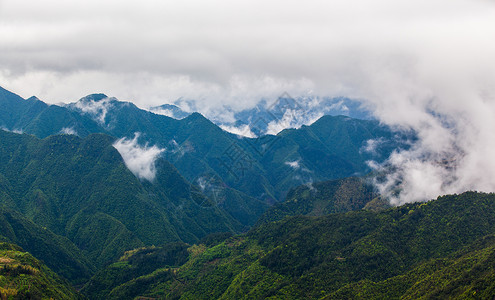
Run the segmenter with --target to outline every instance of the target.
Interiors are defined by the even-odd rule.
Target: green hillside
[[[52,136],[42,140],[32,136],[15,134],[0,130],[0,198],[2,205],[18,211],[36,224],[47,228],[56,234],[70,239],[95,266],[100,266],[117,258],[126,250],[153,244],[158,245],[170,242],[182,241],[192,243],[212,232],[237,231],[243,226],[239,223],[181,177],[173,166],[164,160],[158,160],[157,174],[154,183],[140,181],[126,168],[119,153],[112,145],[114,139],[108,136],[99,134],[89,136],[83,139],[70,135]]]
[[[41,262],[18,246],[10,243],[0,242],[0,299],[83,299],[85,298],[69,285],[67,281],[63,280]]]
[[[327,215],[331,213],[337,213],[363,209],[369,203],[379,196],[374,190],[372,185],[363,178],[350,177],[342,179],[326,181],[308,185],[303,185],[290,190],[287,195],[287,199],[274,205],[261,216],[258,223],[263,223],[281,220],[285,217],[298,215],[321,216]]]
[[[136,296],[157,297],[179,299],[245,299],[256,298],[313,299],[370,298],[383,299],[416,298],[423,295],[433,297],[451,296],[471,298],[478,293],[480,299],[486,299],[485,295],[493,295],[493,269],[494,245],[492,236],[495,232],[495,194],[468,193],[441,197],[436,200],[425,203],[410,204],[380,212],[360,211],[317,217],[291,217],[255,228],[245,235],[232,237],[214,246],[197,245],[189,248],[189,260],[180,267],[159,269],[113,288],[107,297],[111,299],[131,299]]]
[[[118,261],[108,266],[104,269],[100,271],[83,287],[82,291],[89,299],[106,299],[107,295],[112,293],[112,289],[115,287],[162,268],[173,268],[181,265],[186,262],[189,255],[187,250],[189,246],[183,243],[171,243],[159,247],[141,248],[126,252]]]
[[[6,241],[17,244],[38,258],[43,260],[49,267],[60,275],[70,280],[75,283],[82,283],[91,276],[95,269],[94,264],[89,260],[85,258],[83,254],[69,239],[55,234],[48,229],[35,224],[18,212],[5,207],[0,207],[0,240]]]
[[[447,257],[432,259],[420,264],[409,272],[378,282],[373,282],[369,280],[364,280],[346,285],[337,291],[324,298],[325,299],[420,299],[491,299],[495,294],[495,251],[495,235],[487,235]]]

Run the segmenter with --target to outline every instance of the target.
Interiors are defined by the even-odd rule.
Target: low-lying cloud
[[[459,193],[469,190],[491,192],[495,191],[495,115],[495,61],[478,60],[474,56],[469,58],[472,65],[444,72],[432,78],[433,67],[418,64],[413,71],[418,74],[413,81],[389,80],[397,85],[382,91],[374,97],[370,97],[368,103],[374,107],[375,115],[383,122],[399,130],[412,130],[416,133],[417,138],[409,149],[395,151],[383,165],[370,164],[378,170],[388,174],[385,178],[377,182],[380,192],[390,198],[393,204],[401,204],[407,202],[428,200],[444,194]],[[431,62],[431,66],[445,67],[447,61],[439,59]]]
[[[72,127],[66,127],[62,128],[60,132],[61,134],[74,135],[78,135],[76,130]]]
[[[123,138],[116,141],[113,145],[120,153],[127,167],[136,177],[150,181],[154,181],[156,174],[155,161],[165,149],[162,149],[156,146],[148,146],[147,144],[143,146],[139,145],[138,140],[140,133],[136,133],[133,139],[129,139]]]
[[[85,114],[89,114],[93,119],[101,125],[106,125],[106,118],[108,111],[113,107],[111,102],[115,99],[110,98],[106,98],[96,101],[92,99],[84,99],[84,98],[74,104],[72,104],[75,108],[79,110]]]
[[[289,161],[285,162],[285,164],[296,170],[300,168],[299,161],[300,160],[295,160],[297,161]]]
[[[220,125],[220,126],[223,130],[243,137],[255,138],[257,137],[255,133],[252,132],[250,126],[246,124],[238,126]]]

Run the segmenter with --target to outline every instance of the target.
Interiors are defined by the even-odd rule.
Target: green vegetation
[[[287,198],[284,202],[277,203],[268,210],[258,221],[259,224],[281,220],[285,217],[299,215],[322,216],[334,213],[346,212],[370,207],[371,205],[367,206],[373,199],[376,203],[378,195],[375,193],[372,185],[368,183],[362,178],[351,177],[337,180],[326,181],[308,185],[303,185],[289,191]],[[384,209],[390,206],[383,202],[380,208]],[[373,209],[380,209],[376,207]]]
[[[189,255],[187,251],[188,246],[183,243],[171,243],[160,247],[139,248],[131,251],[127,251],[118,261],[106,267],[100,271],[83,287],[82,291],[89,299],[106,299],[110,293],[118,293],[111,290],[127,282],[131,281],[135,282],[135,279],[153,272],[158,269],[175,267],[185,263]]]
[[[18,246],[10,243],[0,242],[0,299],[83,299],[83,297],[72,288],[69,283],[62,279],[42,263],[31,255]]]
[[[189,248],[190,255],[188,261],[176,268],[162,268],[115,287],[108,296],[117,295],[122,298],[131,298],[137,296],[190,299],[202,298],[217,299],[277,298],[292,299],[321,299],[361,298],[389,299],[429,297],[440,298],[448,297],[483,298],[493,294],[495,239],[495,194],[468,193],[441,197],[436,200],[425,203],[410,204],[378,212],[368,211],[358,211],[319,217],[299,216],[261,225],[245,235],[231,237],[220,243],[209,247],[200,245]]]
[[[47,229],[35,224],[19,213],[7,208],[0,208],[0,240],[6,241],[17,244],[25,249],[35,256],[44,261],[49,267],[60,275],[70,280],[74,283],[81,283],[88,279],[92,274],[95,268],[91,261],[85,258],[83,254],[71,241],[64,237],[59,236]]]
[[[52,268],[66,273],[62,274],[75,282],[90,274],[86,271],[110,263],[122,255],[124,251],[147,245],[157,245],[180,241],[193,243],[210,233],[217,232],[238,231],[243,226],[215,205],[206,206],[199,203],[208,203],[207,199],[179,175],[176,169],[164,160],[159,160],[156,180],[152,183],[139,181],[126,167],[120,155],[112,146],[113,138],[100,134],[91,135],[83,139],[69,135],[52,136],[42,140],[32,136],[15,134],[0,130],[0,202],[2,206],[19,212],[32,222],[59,236],[67,237],[71,242],[71,246],[81,252],[91,263],[84,263],[87,269],[82,272],[62,264],[58,267],[47,261]],[[28,245],[12,238],[36,256],[44,251],[36,252],[37,243]],[[79,255],[70,255],[78,261],[82,260]],[[24,236],[19,234],[17,240]]]
[[[369,171],[365,161],[372,159],[380,161],[401,144],[389,129],[374,121],[365,121],[342,117],[323,117],[312,125],[254,139],[242,138],[225,132],[198,113],[176,120],[141,110],[132,104],[109,100],[111,108],[103,120],[82,111],[75,104],[65,107],[49,106],[35,98],[24,99],[0,88],[0,128],[32,134],[17,134],[0,130],[0,299],[76,299],[82,297],[67,282],[78,285],[89,299],[132,299],[139,297],[174,299],[394,299],[439,298],[487,299],[495,295],[495,195],[474,192],[440,197],[436,200],[390,208],[362,178],[344,178]],[[139,141],[169,149],[156,162],[156,179],[152,182],[139,180],[126,167],[119,153],[112,145],[116,138],[133,136],[137,132],[142,133]],[[379,146],[373,153],[364,151],[365,142],[371,139],[380,140]],[[87,96],[82,102],[101,101],[107,96],[100,94]],[[74,130],[80,135],[58,135],[64,128]],[[286,196],[286,202],[276,202]]]

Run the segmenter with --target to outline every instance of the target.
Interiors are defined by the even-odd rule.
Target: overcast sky
[[[419,140],[410,150],[397,153],[388,161],[397,170],[381,187],[384,193],[396,182],[404,182],[402,196],[393,201],[397,203],[429,199],[440,194],[458,192],[469,189],[495,191],[495,27],[495,0],[344,0],[272,1],[242,0],[222,1],[94,0],[76,1],[48,0],[44,1],[0,0],[0,85],[25,97],[35,95],[48,103],[71,102],[91,93],[99,92],[135,103],[142,107],[171,102],[180,97],[196,100],[201,113],[227,104],[237,109],[253,106],[262,97],[274,99],[285,91],[292,95],[347,96],[363,99],[381,121],[389,125],[418,131]],[[453,165],[445,169],[445,160]]]
[[[349,95],[365,96],[389,76],[415,80],[424,64],[442,64],[431,68],[455,72],[467,65],[479,67],[481,61],[494,58],[495,1],[425,0],[403,1],[399,0],[249,1],[220,1],[96,0],[76,1],[48,0],[44,1],[0,0],[0,85],[25,97],[35,95],[50,103],[74,101],[90,93],[102,92],[123,100],[131,100],[142,106],[172,101],[180,97],[203,99],[210,105],[229,102],[233,105],[251,105],[260,97],[275,97],[286,91],[292,94]]]

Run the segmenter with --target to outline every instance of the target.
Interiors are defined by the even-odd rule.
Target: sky
[[[160,1],[154,0],[60,1],[0,0],[0,86],[26,97],[35,95],[47,103],[73,102],[88,94],[100,92],[145,107],[172,102],[179,98],[194,99],[201,113],[227,105],[236,110],[253,107],[261,98],[274,99],[285,92],[293,96],[343,96],[361,99],[380,121],[393,127],[418,131],[419,141],[409,150],[395,153],[385,165],[373,167],[395,169],[394,173],[380,187],[385,193],[398,182],[403,182],[403,196],[393,200],[398,203],[423,199],[444,193],[470,189],[495,191],[495,185],[488,177],[495,178],[495,158],[491,158],[495,143],[495,10],[495,0],[405,0],[249,1]]]

